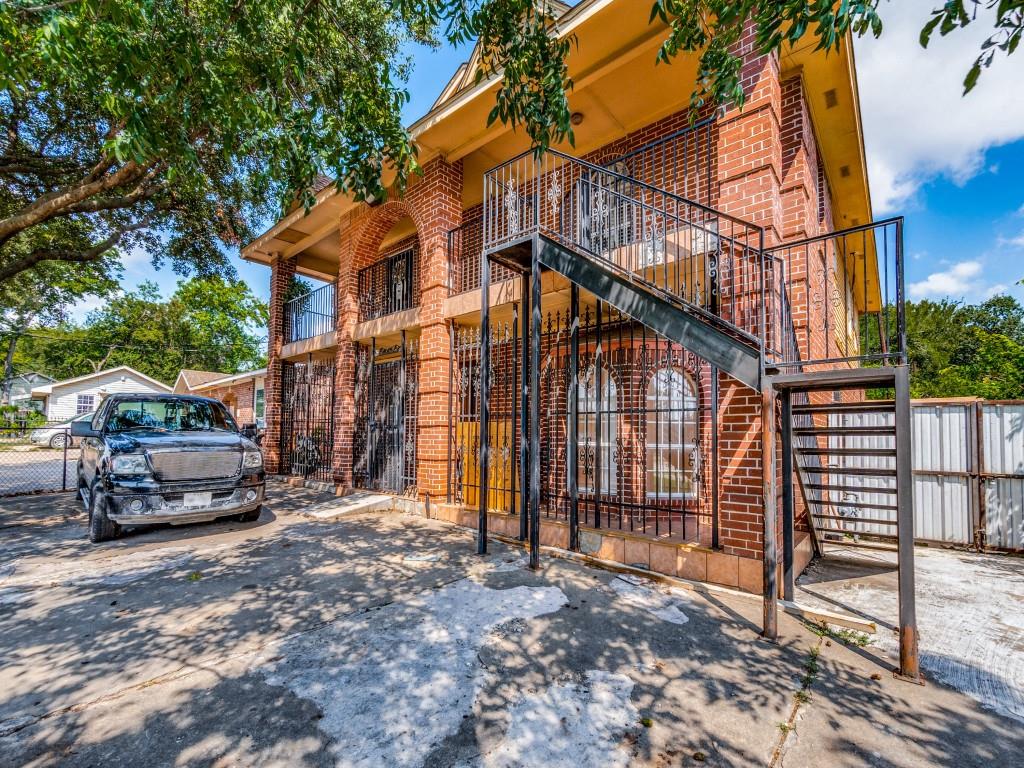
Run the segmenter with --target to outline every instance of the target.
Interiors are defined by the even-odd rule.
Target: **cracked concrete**
[[[488,557],[478,558],[470,534],[437,522],[399,514],[352,516],[331,524],[309,522],[301,512],[326,498],[312,491],[273,485],[265,516],[255,524],[222,523],[148,531],[102,547],[87,544],[83,518],[66,495],[0,502],[0,576],[20,598],[0,604],[0,766],[332,766],[592,766],[767,765],[777,751],[780,765],[1006,765],[1024,749],[1019,725],[936,681],[921,689],[892,679],[885,659],[815,635],[788,616],[780,616],[781,640],[776,645],[758,639],[759,603],[733,596],[673,592],[566,561],[545,558],[539,574],[527,569],[521,551],[493,543]],[[821,644],[820,671],[787,739],[778,727],[790,718],[809,649]]]

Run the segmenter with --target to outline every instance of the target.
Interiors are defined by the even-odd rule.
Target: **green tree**
[[[220,245],[234,246],[250,238],[256,222],[270,213],[265,201],[311,204],[318,174],[331,173],[339,188],[360,198],[379,195],[382,171],[390,170],[400,186],[416,168],[415,153],[400,118],[408,63],[400,51],[405,41],[480,40],[479,78],[503,75],[491,119],[522,127],[539,150],[572,137],[567,94],[573,85],[565,62],[574,40],[557,35],[553,6],[536,0],[196,0],[6,0],[0,10],[0,282],[47,261],[91,263],[117,247],[146,249],[157,265],[166,261],[183,274],[231,274]],[[880,0],[652,0],[651,16],[669,25],[658,59],[667,63],[683,51],[700,56],[693,104],[743,102],[737,45],[750,22],[756,23],[756,47],[766,52],[808,35],[823,49],[836,49],[846,34],[881,34]],[[969,90],[998,52],[1013,53],[1021,39],[1024,0],[947,0],[922,31],[922,42],[973,23],[973,10],[984,7],[994,18],[994,31],[964,83]]]
[[[952,397],[973,396],[991,399],[1024,399],[1024,307],[1012,297],[1001,294],[977,305],[967,305],[946,300],[939,302],[928,301],[908,302],[906,308],[909,364],[911,369],[911,392],[914,397]]]
[[[211,277],[182,281],[170,299],[163,300],[154,284],[143,284],[137,290],[117,296],[89,315],[83,325],[63,324],[52,328],[36,327],[24,336],[19,346],[19,361],[57,378],[77,376],[120,365],[127,365],[167,383],[173,382],[181,368],[196,368],[232,373],[261,366],[265,362],[263,329],[268,319],[266,304],[254,296],[243,282]]]
[[[2,381],[0,385],[0,404],[9,404],[11,377],[15,371],[15,358],[19,340],[34,326],[58,325],[66,321],[68,312],[75,303],[86,297],[106,297],[115,292],[120,268],[118,264],[102,261],[79,266],[57,262],[42,264],[38,269],[25,272],[0,285],[0,336],[3,352]]]

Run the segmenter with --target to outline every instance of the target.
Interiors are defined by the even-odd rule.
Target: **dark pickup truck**
[[[259,518],[265,490],[265,476],[260,448],[240,432],[235,422],[220,401],[194,396],[150,394],[114,394],[105,399],[91,421],[72,422],[71,435],[82,440],[77,473],[78,491],[89,513],[89,537],[94,543],[116,538],[124,527],[163,523],[185,524],[229,516],[248,522]]]

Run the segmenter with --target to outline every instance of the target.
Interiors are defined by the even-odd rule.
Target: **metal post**
[[[541,272],[537,244],[535,240],[532,253],[532,294],[531,347],[530,382],[530,462],[529,485],[530,521],[529,537],[530,551],[529,565],[532,570],[539,570],[540,484],[540,405],[539,374],[541,350],[541,326],[542,322],[541,307]]]
[[[569,504],[570,551],[579,551],[578,466],[578,445],[577,441],[578,409],[578,369],[579,347],[579,287],[573,282],[570,288],[570,343],[568,387],[567,448],[567,462],[566,475]]]
[[[454,438],[453,432],[457,417],[453,412],[452,405],[455,384],[454,375],[455,341],[455,328],[454,321],[449,321],[449,342],[448,389],[448,428],[446,496],[447,503],[452,504],[452,453]]]
[[[404,480],[406,476],[405,430],[406,426],[405,398],[407,382],[407,359],[406,331],[404,328],[401,332],[401,359],[399,373],[398,409],[399,413],[398,433],[399,441],[398,451],[399,459],[398,465],[399,469],[399,476],[393,488],[404,488]]]
[[[522,305],[520,317],[520,362],[521,366],[520,379],[520,473],[521,481],[520,504],[520,524],[519,541],[527,540],[529,529],[529,494],[530,456],[529,450],[530,420],[530,360],[528,334],[530,327],[530,276],[524,272],[520,279],[520,290]]]
[[[487,517],[489,486],[489,422],[490,354],[489,299],[490,269],[490,259],[485,253],[481,259],[481,293],[482,297],[481,312],[480,394],[479,444],[480,448],[478,464],[479,470],[479,508],[477,554],[487,555]]]
[[[911,439],[911,417],[908,366],[902,365],[895,368],[895,416],[898,558],[899,611],[900,627],[900,676],[913,681],[920,680],[914,582],[914,520]]]
[[[762,392],[762,407],[761,411],[762,425],[762,468],[764,521],[763,554],[763,638],[774,641],[778,633],[777,622],[778,606],[777,583],[777,549],[776,484],[774,454],[774,398],[772,389],[766,386]]]
[[[593,490],[594,528],[601,528],[601,500],[603,463],[602,446],[603,376],[602,324],[602,302],[597,299],[596,306],[595,329],[595,351],[593,367],[593,379],[595,387],[595,437]]]
[[[62,449],[63,456],[62,467],[62,491],[67,491],[67,459],[68,445],[71,439],[70,433],[70,429],[64,430],[64,437]]]
[[[711,366],[711,403],[712,455],[711,459],[712,475],[712,549],[720,549],[720,472],[719,449],[719,374],[717,366]]]
[[[793,470],[792,399],[790,390],[785,389],[780,393],[781,415],[781,449],[783,552],[783,596],[786,601],[793,601],[795,592],[794,553],[795,540],[794,525],[795,512],[794,505]]]

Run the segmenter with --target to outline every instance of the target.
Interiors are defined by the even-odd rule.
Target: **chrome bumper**
[[[182,493],[167,494],[168,498],[159,493],[114,495],[109,496],[108,518],[122,525],[181,524],[209,521],[219,517],[247,512],[256,509],[264,502],[264,486],[260,484],[211,491],[215,497],[207,507],[186,507],[181,499]],[[129,505],[136,500],[142,501],[142,509],[135,511],[129,509]],[[250,490],[256,493],[256,499],[247,500],[246,496]]]

